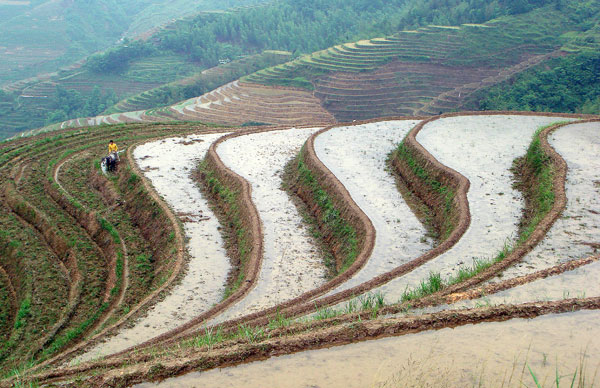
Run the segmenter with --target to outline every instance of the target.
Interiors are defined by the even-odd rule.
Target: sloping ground
[[[501,18],[479,25],[468,24],[457,27],[431,26],[413,31],[404,31],[392,36],[344,44],[301,57],[291,62],[262,70],[243,78],[244,81],[270,85],[290,85],[313,90],[325,108],[341,122],[395,115],[437,114],[459,109],[464,99],[475,91],[502,81],[553,56],[566,54],[560,50],[566,36],[560,34],[569,31],[569,23],[558,14],[555,24],[548,23],[544,12],[557,12],[553,10],[538,10],[512,18]]]
[[[499,115],[497,116],[463,116],[439,119],[428,124],[418,133],[417,140],[440,162],[464,175],[470,182],[468,197],[471,219],[470,226],[460,240],[449,250],[431,262],[418,268],[414,271],[383,286],[382,290],[390,301],[400,300],[407,289],[414,289],[432,273],[439,273],[444,280],[457,276],[461,268],[468,268],[478,260],[494,257],[506,247],[514,244],[518,237],[518,223],[524,208],[521,193],[512,187],[514,177],[509,171],[514,159],[525,153],[531,138],[538,128],[564,119],[560,117],[537,117]]]
[[[323,210],[309,203],[308,211],[315,213],[318,228],[328,220],[347,219],[346,232],[355,226],[359,253],[347,274],[338,275],[339,282],[331,281],[292,300],[212,327],[205,327],[200,316],[185,324],[182,328],[148,342],[137,348],[94,362],[42,371],[33,378],[49,382],[54,379],[73,386],[82,382],[91,386],[119,386],[165,377],[195,369],[204,370],[273,356],[386,336],[407,335],[410,339],[415,332],[515,318],[531,318],[549,314],[600,308],[597,294],[542,303],[539,297],[526,303],[467,309],[452,309],[425,314],[421,311],[411,311],[411,306],[435,305],[463,297],[474,289],[473,299],[480,295],[479,285],[507,267],[518,262],[543,238],[564,207],[566,197],[562,187],[566,180],[560,157],[546,142],[546,137],[559,127],[550,127],[538,135],[544,161],[554,172],[551,190],[555,199],[551,208],[533,228],[533,232],[507,253],[505,259],[494,263],[478,275],[469,275],[431,295],[425,293],[415,296],[410,302],[386,305],[382,298],[364,295],[358,301],[350,299],[384,284],[411,272],[438,270],[446,275],[457,272],[461,258],[494,252],[519,219],[520,204],[512,199],[520,194],[512,192],[508,170],[513,158],[524,153],[529,140],[510,131],[535,131],[539,126],[560,120],[577,118],[567,115],[501,114],[491,115],[450,115],[421,122],[405,138],[402,151],[410,156],[407,163],[415,177],[399,174],[416,196],[427,192],[418,186],[418,178],[448,199],[437,205],[428,204],[434,211],[449,207],[450,213],[440,213],[453,220],[449,233],[443,233],[439,244],[422,254],[420,249],[384,273],[367,272],[364,280],[359,278],[371,261],[386,260],[387,256],[402,250],[403,246],[394,246],[383,254],[374,249],[377,234],[397,234],[399,229],[376,227],[361,210],[361,200],[352,201],[352,195],[373,191],[360,186],[360,169],[382,169],[381,158],[369,153],[371,149],[385,154],[403,139],[404,131],[392,132],[382,138],[380,149],[376,145],[377,130],[395,122],[363,123],[354,127],[327,128],[309,137],[297,160],[297,167],[310,170],[313,178],[320,186],[314,193],[318,203],[330,196]],[[340,153],[339,160],[357,170],[357,177],[344,177],[333,168],[329,170],[319,159],[321,147],[328,153]],[[70,175],[78,170],[75,157],[85,157],[76,150],[72,161],[66,155],[66,165],[59,161],[55,181],[65,193],[78,193],[77,185],[69,185],[59,172],[73,163]],[[165,135],[160,126],[131,125],[119,127],[122,136]],[[2,265],[12,282],[18,296],[27,291],[28,278],[10,275],[17,270],[8,263]],[[14,161],[15,154],[36,144],[21,140],[5,144],[4,161]],[[236,154],[242,152],[245,136],[252,136],[253,131],[236,134],[238,148],[222,151]],[[354,276],[358,285],[321,297]],[[140,177],[127,171],[117,188],[137,181]],[[85,209],[96,202],[91,195],[76,194]],[[233,168],[241,173],[260,158],[245,163],[241,157]],[[326,307],[348,300],[343,316]],[[388,202],[393,195],[371,194],[373,202]],[[505,289],[534,280],[533,276],[518,283],[503,282]],[[266,186],[268,192],[273,190],[273,184],[256,181],[253,185]],[[118,223],[117,233],[128,233],[125,224]],[[88,133],[113,136],[114,132],[101,130]],[[18,182],[22,174],[18,168],[11,172]],[[268,147],[257,146],[255,151],[271,153]],[[265,246],[275,239],[264,233]],[[593,128],[589,134],[594,143],[598,133]],[[266,140],[270,131],[282,128],[263,128]],[[492,174],[486,162],[499,166]],[[251,188],[245,188],[243,198],[250,198]],[[258,283],[254,291],[268,293]],[[217,147],[213,145],[208,152],[215,157]],[[423,148],[419,141],[426,142],[432,153]],[[313,313],[313,318],[291,319]],[[226,167],[215,162],[215,168],[225,171]],[[318,145],[321,136],[331,142]],[[466,178],[446,165],[465,172]],[[358,184],[339,181],[355,178]],[[223,197],[230,196],[220,189],[216,193]],[[584,266],[594,262],[588,260],[575,265]],[[258,196],[253,196],[255,201],[269,203]],[[44,244],[56,245],[48,236]],[[253,223],[261,225],[256,212]],[[345,136],[350,136],[348,143],[341,146]],[[416,276],[411,284],[418,285],[420,278]],[[266,176],[274,182],[272,169]],[[226,147],[228,137],[218,143]],[[495,229],[499,232],[490,237],[488,232]],[[250,287],[242,295],[253,295]],[[516,327],[515,321],[507,323],[508,327]],[[397,291],[406,291],[404,283]],[[251,264],[258,267],[261,259]],[[491,213],[482,205],[491,206]],[[46,205],[35,203],[44,210]],[[431,367],[438,367],[433,359]],[[8,201],[7,205],[20,208]],[[591,277],[580,277],[585,282]],[[390,218],[382,224],[393,222]]]
[[[184,101],[169,108],[165,108],[114,114],[106,116],[99,116],[94,118],[70,120],[61,124],[61,128],[70,128],[95,125],[140,122],[193,121],[226,125],[263,124],[286,125],[329,124],[335,121],[331,115],[321,107],[317,99],[310,93],[297,89],[249,84],[236,81],[218,88],[199,97]]]
[[[315,81],[315,95],[321,99],[323,106],[335,116],[337,120],[343,122],[368,119],[380,116],[437,114],[458,108],[465,97],[477,90],[505,80],[514,74],[553,56],[555,53],[529,56],[525,49],[522,61],[513,66],[498,69],[494,64],[474,66],[452,66],[444,64],[444,61],[430,61],[426,63],[408,62],[403,60],[393,62],[367,74],[337,73],[323,77]]]
[[[509,268],[490,281],[485,287],[491,287],[504,281],[515,281],[532,276],[586,257],[591,258],[586,265],[564,272],[558,272],[544,278],[485,297],[484,300],[478,299],[467,304],[482,303],[495,304],[508,301],[515,303],[539,299],[556,300],[569,296],[595,295],[599,293],[598,283],[591,280],[597,278],[600,267],[596,261],[600,260],[598,241],[600,241],[600,207],[598,194],[600,180],[597,156],[600,145],[600,125],[596,122],[569,125],[558,129],[549,137],[549,142],[565,160],[568,168],[565,186],[567,201],[567,207],[540,243],[516,265]]]
[[[326,280],[326,269],[322,261],[314,240],[287,194],[280,189],[281,179],[285,164],[299,149],[307,137],[318,130],[318,128],[303,128],[253,134],[233,138],[221,143],[217,151],[225,165],[249,181],[253,188],[252,199],[256,203],[263,227],[264,243],[264,250],[261,268],[256,285],[241,301],[206,324],[213,325],[279,304],[284,301],[294,298],[323,284]]]
[[[370,259],[363,269],[350,279],[331,291],[326,295],[332,295],[348,289],[370,280],[395,268],[432,249],[435,244],[425,227],[421,223],[400,193],[393,175],[389,173],[386,162],[388,156],[395,146],[419,121],[415,120],[400,120],[369,123],[361,125],[336,127],[318,136],[315,142],[316,155],[335,175],[346,188],[351,196],[371,220],[376,231],[375,242]]]
[[[183,257],[179,227],[170,212],[130,169],[128,157],[122,155],[120,175],[108,179],[101,174],[98,163],[109,138],[115,138],[122,146],[168,133],[189,132],[190,127],[145,127],[140,134],[132,127],[117,134],[105,131],[61,132],[29,141],[4,143],[2,147],[0,178],[2,182],[0,221],[2,225],[0,238],[1,266],[10,281],[1,283],[16,311],[3,313],[12,324],[7,338],[0,350],[2,372],[25,366],[25,362],[41,362],[95,335],[128,322],[143,306],[147,307],[175,278],[181,270]],[[206,127],[191,127],[202,132]]]
[[[325,124],[335,122],[330,114],[319,105],[318,101],[308,92],[289,88],[273,87],[249,84],[237,81],[226,85],[195,99],[189,100],[170,108],[176,118],[183,120],[194,120],[221,124],[236,125],[247,123],[262,123],[283,125],[314,124]]]
[[[198,315],[223,299],[225,281],[230,265],[222,244],[222,240],[218,230],[219,224],[205,200],[196,189],[195,185],[188,172],[193,169],[195,158],[204,154],[212,142],[223,135],[220,132],[215,134],[193,135],[182,138],[163,139],[136,147],[134,154],[137,163],[159,193],[173,209],[182,221],[187,239],[186,247],[190,256],[184,276],[165,298],[158,303],[142,318],[123,329],[115,336],[89,350],[74,362],[79,362],[107,355],[141,343],[149,338],[173,329]],[[139,255],[136,259],[137,266],[148,265],[145,261],[152,258]]]
[[[210,90],[216,86],[231,82],[238,78],[239,76],[251,73],[266,65],[283,62],[289,59],[290,53],[284,52],[266,50],[262,53],[249,56],[233,61],[229,63],[204,70],[200,73],[163,85],[157,88],[151,89],[121,101],[113,107],[109,108],[109,112],[126,112],[153,108],[158,106],[167,105],[164,98],[168,98],[174,93],[178,93],[183,87],[197,87],[203,90]]]
[[[184,101],[169,108],[151,109],[145,112],[137,110],[134,118],[116,115],[104,116],[86,120],[78,119],[61,123],[60,128],[139,121],[148,122],[182,120],[198,121],[230,125],[249,123],[262,123],[288,125],[347,122],[385,116],[432,115],[459,109],[463,101],[473,92],[505,80],[515,74],[554,56],[567,54],[560,49],[571,39],[581,39],[580,34],[565,34],[573,25],[567,16],[552,8],[545,8],[509,18],[499,18],[480,25],[468,24],[456,27],[442,26],[430,26],[413,31],[404,31],[392,36],[343,44],[275,66],[260,70],[233,83],[219,88],[200,97]],[[133,97],[119,106],[119,110],[145,108],[154,93],[161,94],[160,89]],[[53,126],[41,130],[53,130]]]

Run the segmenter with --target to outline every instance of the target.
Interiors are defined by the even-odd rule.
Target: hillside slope
[[[459,109],[471,94],[508,79],[512,76],[552,58],[570,54],[563,47],[578,38],[570,30],[581,25],[573,20],[571,13],[559,11],[553,6],[547,6],[521,15],[502,17],[483,24],[466,24],[454,27],[442,26],[430,26],[389,36],[340,45],[298,58],[290,62],[261,70],[225,87],[217,89],[200,97],[186,100],[170,107],[72,120],[46,129],[129,122],[144,122],[186,120],[235,125],[253,122],[272,124],[310,123],[311,118],[321,122],[363,120],[381,116],[408,115],[427,115]],[[590,50],[581,46],[580,51]],[[302,92],[306,97],[298,98]]]
[[[302,57],[292,62],[260,71],[245,78],[249,82],[273,85],[291,85],[312,89],[323,105],[340,121],[347,121],[393,115],[436,114],[460,108],[471,93],[507,79],[513,75],[553,57],[566,55],[574,49],[574,42],[592,33],[595,28],[578,35],[570,31],[578,26],[571,13],[548,6],[522,15],[499,18],[483,24],[465,24],[459,27],[432,26],[414,31],[405,31],[393,36],[337,46]],[[595,50],[595,45],[579,45],[578,51]]]
[[[484,7],[481,0],[451,0],[441,3],[436,0],[394,0],[383,2],[359,0],[302,1],[286,0],[234,8],[229,12],[205,12],[170,23],[163,28],[151,29],[157,22],[152,17],[159,19],[170,12],[186,12],[187,0],[179,0],[157,8],[146,0],[131,0],[114,7],[115,15],[125,14],[129,18],[135,18],[139,24],[147,24],[145,19],[151,19],[147,32],[139,36],[145,39],[132,42],[126,40],[107,51],[90,56],[85,64],[85,71],[77,76],[89,84],[95,84],[105,93],[111,93],[107,88],[116,83],[116,89],[129,89],[118,85],[121,79],[126,85],[131,79],[140,80],[137,73],[161,65],[162,71],[146,71],[141,80],[149,83],[168,82],[188,76],[191,66],[212,67],[222,62],[268,50],[282,50],[292,52],[295,56],[309,53],[342,43],[392,34],[396,32],[430,24],[457,25],[464,23],[480,23],[504,15],[518,15],[548,4],[558,4],[558,0],[521,0],[517,3],[493,1]],[[78,117],[98,114],[113,103],[112,98],[98,99],[85,90],[71,104],[57,103],[56,95],[49,95],[42,100],[30,97],[23,89],[34,88],[36,83],[61,82],[39,74],[31,79],[8,86],[13,103],[1,112],[0,131],[15,132]],[[161,90],[158,96],[145,94],[135,109],[162,106],[176,101],[174,94],[168,102]],[[238,1],[218,2],[220,7],[243,3]],[[61,36],[57,36],[53,47],[63,47]],[[197,96],[210,90],[203,90],[194,95],[187,94],[179,99]],[[70,105],[87,105],[90,109],[73,109]],[[206,0],[199,3],[206,9],[213,1]],[[73,20],[86,23],[88,14]],[[115,90],[118,99],[131,97]],[[98,10],[98,20],[102,19],[103,12],[112,8]],[[69,68],[78,69],[83,64],[74,62]],[[60,78],[73,76],[72,72],[58,74]],[[127,22],[116,27],[115,32],[127,27]],[[116,81],[107,85],[103,81],[108,77]],[[246,0],[243,4],[255,4],[255,0]],[[9,4],[26,4],[9,0]],[[67,22],[60,22],[55,26],[65,26]],[[128,29],[136,29],[134,22]],[[87,31],[87,23],[80,30]],[[585,7],[580,14],[587,15]],[[223,83],[236,79],[231,77]],[[27,25],[28,19],[20,24]],[[7,126],[3,126],[6,117]]]

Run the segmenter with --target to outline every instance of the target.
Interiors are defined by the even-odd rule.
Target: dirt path
[[[449,251],[414,271],[383,286],[380,290],[386,294],[386,299],[391,302],[396,302],[407,288],[415,287],[432,272],[440,272],[444,280],[456,274],[461,266],[471,266],[474,259],[494,257],[507,244],[515,238],[523,204],[520,193],[512,188],[512,176],[509,170],[514,159],[524,154],[532,136],[539,127],[562,120],[555,117],[495,115],[493,116],[467,116],[449,117],[434,121],[426,125],[417,137],[418,141],[442,163],[460,172],[471,181],[468,197],[471,214],[471,224],[462,239]]]
[[[304,128],[252,134],[233,138],[220,144],[217,151],[224,164],[240,175],[252,185],[252,199],[256,206],[263,226],[264,240],[264,251],[261,269],[255,286],[246,297],[213,320],[209,321],[207,325],[215,324],[269,307],[302,294],[325,283],[326,271],[314,242],[290,198],[286,192],[281,189],[281,176],[285,165],[298,151],[307,138],[319,128]]]
[[[122,330],[119,334],[98,345],[76,360],[84,361],[117,352],[136,345],[165,332],[173,329],[203,312],[221,300],[228,271],[230,267],[218,228],[218,222],[190,176],[198,161],[203,157],[211,143],[224,134],[213,134],[163,139],[138,146],[133,153],[136,163],[158,192],[182,220],[187,240],[186,246],[191,257],[188,263],[185,275],[164,300],[153,306],[147,314],[132,326]]]
[[[318,157],[334,174],[346,188],[355,201],[370,219],[376,230],[375,243],[371,257],[363,269],[343,284],[328,293],[330,295],[367,281],[415,258],[432,248],[432,242],[425,237],[426,230],[399,194],[394,177],[387,171],[386,164],[387,156],[397,145],[406,134],[419,121],[413,120],[378,122],[355,126],[337,127],[321,134],[315,140],[315,150]]]

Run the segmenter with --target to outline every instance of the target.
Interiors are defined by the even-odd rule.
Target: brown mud
[[[553,302],[541,302],[462,310],[452,310],[418,316],[409,316],[398,318],[379,319],[370,321],[356,321],[346,324],[315,330],[289,337],[275,337],[253,343],[239,342],[217,349],[200,351],[193,349],[181,352],[176,359],[164,358],[133,366],[114,369],[119,364],[104,370],[94,370],[95,377],[88,377],[83,386],[92,387],[123,387],[146,381],[154,381],[192,371],[198,371],[235,365],[269,358],[277,355],[288,354],[311,349],[317,349],[373,339],[410,334],[449,327],[454,327],[485,322],[499,322],[517,318],[532,318],[550,314],[557,314],[585,310],[600,310],[600,297],[594,298],[570,299]],[[86,368],[70,368],[51,372],[35,377],[46,383],[75,377],[79,374],[86,372]],[[81,386],[79,382],[65,386]]]

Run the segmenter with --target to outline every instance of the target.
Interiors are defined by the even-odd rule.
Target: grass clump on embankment
[[[240,288],[246,277],[247,267],[252,249],[252,238],[251,233],[241,209],[240,188],[231,180],[226,179],[214,166],[209,160],[205,158],[198,166],[196,171],[198,179],[211,207],[224,228],[222,229],[228,255],[232,261],[232,269],[228,277],[227,286],[223,298],[226,299]]]
[[[550,211],[553,207],[555,202],[554,181],[554,175],[555,167],[550,156],[545,151],[542,146],[540,137],[541,133],[553,124],[548,126],[543,127],[537,130],[529,147],[525,155],[515,160],[511,170],[515,176],[515,187],[524,194],[525,202],[525,209],[519,225],[519,236],[518,243],[525,241],[533,232],[540,222]]]
[[[434,231],[437,240],[442,241],[448,238],[455,229],[458,223],[458,212],[455,205],[456,189],[456,183],[451,182],[450,178],[436,168],[417,151],[412,144],[405,139],[399,145],[390,155],[388,159],[396,175],[414,196],[420,202],[428,209],[427,225],[429,229]]]
[[[543,148],[541,144],[542,132],[548,128],[557,125],[556,123],[538,129],[534,135],[525,155],[514,160],[511,170],[514,176],[515,182],[514,186],[522,193],[525,199],[525,205],[519,225],[519,232],[515,243],[511,244],[507,242],[499,253],[491,259],[477,259],[471,268],[462,268],[457,275],[448,281],[448,285],[457,284],[480,273],[494,264],[502,261],[519,246],[527,241],[539,225],[542,220],[547,216],[554,206],[555,202],[555,193],[554,180],[556,167],[552,159]]]
[[[323,247],[331,253],[325,255],[325,264],[328,268],[332,277],[340,274],[347,270],[354,262],[360,252],[359,243],[359,238],[356,227],[344,217],[342,210],[336,202],[332,194],[325,189],[315,173],[305,161],[304,148],[299,153],[286,167],[285,184],[291,193],[299,197],[306,206],[306,210],[301,209],[300,213],[304,215],[309,224],[313,225],[313,235],[319,239]]]
[[[141,294],[134,297],[134,301],[140,299],[142,294],[159,288],[169,277],[174,265],[177,248],[177,244],[174,238],[174,232],[173,225],[158,203],[154,200],[144,185],[142,180],[126,163],[130,163],[125,156],[121,158],[123,167],[119,172],[115,188],[124,201],[123,206],[127,217],[133,226],[137,226],[139,235],[144,239],[136,244],[140,246],[137,250],[130,252],[137,256],[131,258],[130,270],[133,275],[140,277],[137,282],[137,286]]]
[[[518,248],[525,244],[543,220],[547,217],[554,207],[555,203],[555,172],[557,167],[553,159],[542,146],[542,134],[546,129],[560,124],[555,123],[538,129],[534,135],[529,147],[524,155],[514,160],[511,171],[514,175],[514,187],[522,193],[525,199],[525,205],[519,227],[518,235],[514,243],[506,242],[501,250],[492,258],[480,258],[474,259],[472,266],[461,267],[456,275],[446,280],[441,279],[440,273],[431,273],[429,278],[421,282],[421,286],[413,290],[406,290],[402,297],[402,301],[412,300],[438,292],[451,286],[458,286],[463,282],[473,278],[494,265],[501,262],[511,255]]]

